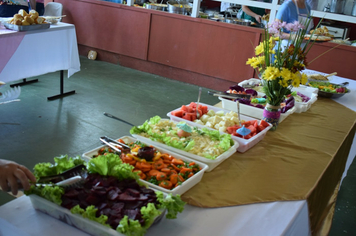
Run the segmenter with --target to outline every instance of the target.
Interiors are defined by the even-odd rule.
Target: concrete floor
[[[53,157],[66,154],[74,157],[101,145],[99,138],[104,135],[115,138],[128,135],[131,126],[127,124],[103,115],[105,111],[133,124],[141,124],[147,119],[156,115],[166,117],[167,112],[196,100],[198,95],[198,86],[192,85],[119,66],[99,61],[93,61],[81,56],[81,71],[64,80],[64,92],[76,89],[76,94],[58,100],[48,101],[46,97],[55,95],[59,93],[59,72],[52,73],[37,77],[40,82],[22,86],[21,101],[0,105],[0,142],[1,158],[12,160],[22,164],[31,169],[37,162],[53,162]],[[333,224],[330,235],[356,235],[354,223],[356,219],[355,200],[355,186],[356,170],[354,162],[340,190]],[[208,89],[203,88],[201,103],[214,104],[220,102],[217,98],[207,94]],[[12,200],[12,196],[0,191],[0,205]],[[5,85],[0,91],[6,91],[10,85]]]

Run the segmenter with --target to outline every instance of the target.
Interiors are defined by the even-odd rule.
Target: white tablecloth
[[[75,27],[74,25],[61,22],[55,25],[51,25],[49,29],[20,32],[5,29],[3,25],[0,28],[0,48],[2,58],[0,61],[0,81],[8,82],[40,75],[61,70],[68,70],[68,78],[72,75],[80,70],[80,65],[77,41]]]
[[[177,219],[173,220],[164,219],[148,231],[147,236],[170,235],[183,236],[190,235],[201,236],[199,235],[250,236],[267,236],[288,235],[305,236],[310,235],[308,209],[306,200],[299,201],[289,201],[266,203],[253,204],[240,206],[208,209],[191,206],[187,205],[183,213],[179,214]],[[31,235],[35,236],[42,235],[60,236],[65,235],[74,235],[79,236],[88,234],[81,231],[33,209],[30,200],[27,196],[23,196],[0,207],[0,218],[4,218],[0,223],[0,232],[7,232],[13,226],[17,227],[16,236],[24,236]],[[335,76],[333,82],[341,82],[350,81],[349,87],[353,92],[334,100],[356,111],[356,105],[354,101],[356,100],[356,82]],[[356,156],[355,139],[350,153],[348,164]]]

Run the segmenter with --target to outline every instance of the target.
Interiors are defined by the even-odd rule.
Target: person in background
[[[261,19],[264,14],[265,16],[265,9],[261,8],[254,7],[248,6],[243,5],[241,8],[242,13],[241,15],[241,19],[246,19],[256,23],[261,23]]]
[[[19,186],[19,182],[21,184],[24,189],[24,190],[28,190],[30,187],[30,182],[28,181],[35,182],[36,182],[36,179],[32,172],[24,166],[16,163],[16,162],[0,159],[0,187],[1,187],[3,191],[8,191],[9,187],[10,187],[12,194],[15,195],[17,194]]]
[[[278,11],[276,16],[276,20],[283,22],[289,23],[293,23],[298,20],[301,24],[305,24],[306,21],[310,16],[311,7],[307,4],[305,0],[288,0],[283,3],[280,7]],[[288,30],[284,29],[282,36],[283,37],[281,38],[288,39],[290,35]],[[310,30],[310,24],[308,29],[307,30],[308,33]]]
[[[0,17],[12,17],[19,12],[20,9],[22,9],[26,11],[27,12],[29,12],[29,4],[27,0],[11,0],[7,1],[3,0],[0,0],[0,5],[2,6],[0,9]]]

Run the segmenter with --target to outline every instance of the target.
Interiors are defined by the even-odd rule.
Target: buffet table
[[[52,72],[61,71],[61,93],[63,96],[63,70],[68,70],[68,78],[80,70],[80,65],[75,27],[74,24],[60,23],[51,26],[47,29],[19,32],[6,29],[2,24],[0,27],[0,49],[1,53],[0,64],[0,80],[6,83],[18,80],[41,75]]]
[[[148,231],[147,235],[167,235],[167,231],[175,235],[273,235],[308,235],[312,234],[310,223],[310,210],[308,206],[311,203],[305,199],[290,201],[277,201],[265,203],[258,203],[227,207],[209,208],[203,208],[187,205],[183,213],[179,214],[177,219],[173,220],[164,219],[154,226]],[[6,235],[88,235],[81,231],[33,209],[29,197],[23,196],[0,207],[0,232]],[[333,81],[337,83],[348,81],[350,84],[348,88],[351,89],[351,93],[329,102],[336,104],[334,101],[343,105],[356,112],[356,105],[354,102],[356,98],[356,81],[334,76]],[[356,141],[354,136],[354,121],[352,127],[347,127],[351,130],[347,137],[353,138],[353,144],[350,149],[344,174],[344,176],[349,166],[356,154]],[[269,141],[264,139],[263,142],[244,154],[239,154],[241,158],[248,153],[261,146],[265,146]],[[326,212],[334,212],[332,207],[335,200],[335,193],[331,199]],[[325,214],[322,218],[326,221],[326,230],[328,230],[328,225],[332,219],[332,213],[330,219]],[[343,166],[334,171],[341,173],[344,171]],[[319,179],[329,174],[323,172]],[[283,122],[281,126],[288,126],[288,122]],[[216,171],[224,171],[218,168],[208,174],[210,174]],[[16,231],[14,234],[8,233],[11,229]],[[226,161],[221,164],[222,167],[226,167]],[[207,194],[204,198],[209,198],[213,196]],[[306,113],[298,114],[308,116],[308,110]],[[320,120],[324,117],[320,112]],[[190,190],[186,195],[192,195]],[[339,178],[330,175],[331,178]],[[324,103],[329,101],[324,99]],[[350,111],[353,116],[354,119],[354,113]],[[200,186],[198,185],[191,190]],[[338,185],[335,187],[337,191]],[[341,179],[336,179],[337,182]],[[269,136],[268,133],[265,138]],[[206,179],[204,175],[203,180]],[[296,183],[289,183],[293,185]]]

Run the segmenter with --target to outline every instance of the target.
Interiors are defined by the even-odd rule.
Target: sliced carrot
[[[167,174],[168,172],[168,174],[172,172],[171,171],[169,168],[163,168],[159,171],[161,171]]]
[[[181,168],[180,173],[183,174],[188,173],[186,172],[191,173],[192,171],[192,170],[188,168],[183,168],[185,167]]]
[[[167,189],[171,189],[173,185],[170,181],[166,180],[164,180],[158,185],[160,186]]]
[[[141,162],[141,168],[144,169],[152,169],[152,165],[146,162]]]
[[[169,160],[170,161],[174,158],[170,155],[165,153],[166,154],[162,154],[163,161],[164,160]]]
[[[160,161],[158,161],[153,164],[153,168],[159,170],[163,168],[164,166],[164,164],[162,160]]]
[[[167,177],[165,173],[161,172],[160,172],[156,174],[156,178],[158,181],[166,179],[166,177]]]
[[[176,165],[172,164],[171,165],[178,173],[180,170]]]
[[[158,170],[154,169],[153,169],[149,171],[148,175],[152,176],[156,176],[159,172]]]
[[[182,165],[185,163],[183,161],[179,159],[174,158],[173,157],[172,164],[177,165]]]
[[[163,162],[163,163],[168,165],[172,163],[170,162],[172,161],[164,159]]]
[[[171,183],[175,185],[178,181],[178,175],[177,174],[172,174],[170,177],[170,181],[173,182]]]
[[[196,164],[195,162],[191,162],[190,161],[189,166],[192,166]]]
[[[194,174],[191,172],[192,173],[188,174],[188,178],[192,177]]]
[[[186,180],[182,177],[184,176],[178,175],[178,179],[182,182],[183,182]]]

